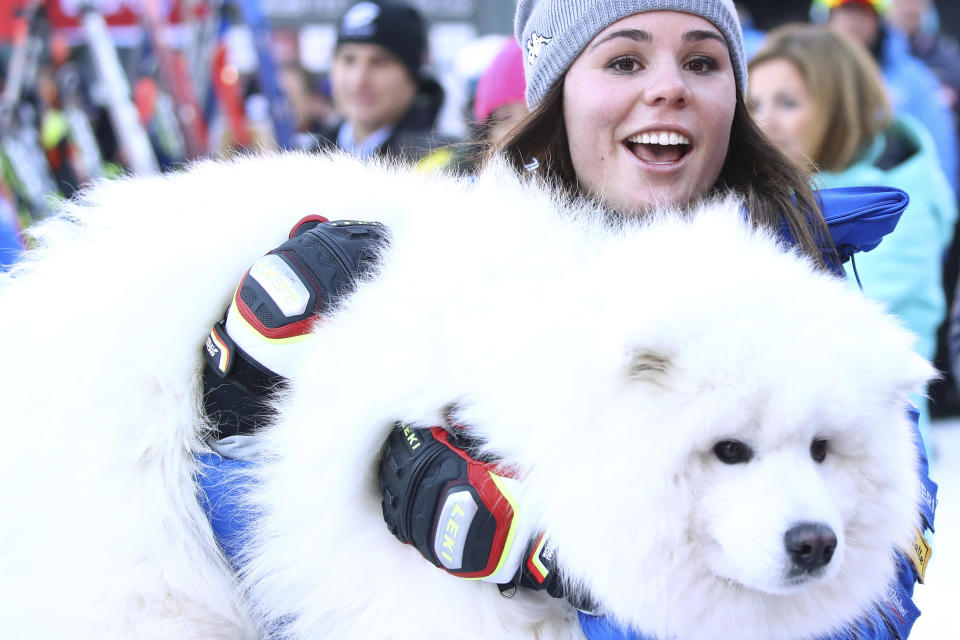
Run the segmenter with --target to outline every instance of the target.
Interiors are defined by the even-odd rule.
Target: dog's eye
[[[748,462],[752,458],[753,453],[749,446],[740,441],[734,440],[719,441],[714,447],[713,451],[717,458],[726,464],[736,464]]]
[[[810,448],[810,454],[813,460],[817,462],[823,462],[826,457],[828,449],[828,440],[824,439],[816,439],[812,441]]]

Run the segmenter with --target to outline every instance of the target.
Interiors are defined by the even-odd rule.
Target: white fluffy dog
[[[761,232],[746,227],[736,201],[713,202],[687,214],[666,212],[639,223],[610,225],[598,210],[522,185],[504,168],[492,168],[474,184],[328,157],[283,155],[198,165],[181,174],[102,184],[36,231],[40,245],[0,287],[4,462],[0,467],[0,636],[7,638],[257,638],[269,633],[296,638],[582,638],[574,612],[565,602],[525,592],[505,600],[493,585],[450,577],[391,536],[383,522],[375,476],[378,453],[395,419],[438,425],[442,408],[456,400],[463,420],[518,474],[523,517],[550,533],[571,588],[587,590],[612,618],[662,639],[800,640],[824,634],[872,606],[892,579],[894,549],[908,544],[917,521],[916,455],[904,410],[906,397],[931,375],[930,365],[912,352],[912,337],[880,309]],[[283,242],[292,223],[313,212],[334,219],[378,220],[390,226],[392,240],[379,269],[308,341],[275,425],[260,434],[265,452],[246,506],[259,517],[248,544],[249,561],[236,574],[222,557],[196,495],[194,454],[205,450],[207,430],[199,408],[201,346],[245,270],[258,257]],[[785,547],[790,530],[807,523],[836,533],[835,551],[827,565],[801,572]]]

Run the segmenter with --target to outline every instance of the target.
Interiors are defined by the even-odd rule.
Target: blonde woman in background
[[[750,61],[749,107],[763,130],[791,157],[806,164],[815,172],[815,179],[820,187],[891,186],[906,190],[912,201],[895,229],[877,249],[857,257],[855,266],[865,293],[888,306],[918,337],[917,351],[931,360],[935,354],[937,330],[945,315],[945,299],[941,281],[944,253],[950,243],[957,212],[952,192],[939,163],[933,138],[921,124],[907,115],[893,116],[880,70],[863,46],[827,26],[788,25],[771,32],[765,44]],[[927,401],[916,397],[921,413],[921,430],[925,430],[930,422]],[[848,262],[848,275],[856,275]]]

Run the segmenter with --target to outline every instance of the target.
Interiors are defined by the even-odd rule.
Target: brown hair
[[[880,69],[865,48],[842,33],[821,25],[791,24],[771,31],[762,47],[748,64],[751,69],[771,60],[785,60],[794,66],[803,78],[813,102],[815,114],[811,121],[810,141],[811,161],[820,169],[836,172],[846,170],[870,143],[891,121],[891,110]]]
[[[821,267],[826,267],[828,261],[839,265],[838,258],[818,204],[811,188],[809,172],[791,161],[768,140],[749,114],[742,96],[737,89],[737,98],[727,155],[718,180],[710,195],[728,189],[742,197],[750,220],[756,225],[778,231],[786,224],[798,247]],[[563,82],[559,81],[546,95],[538,107],[497,147],[490,149],[488,157],[501,152],[520,174],[530,174],[529,163],[536,161],[536,176],[574,196],[585,194],[578,181],[570,154],[563,115]]]

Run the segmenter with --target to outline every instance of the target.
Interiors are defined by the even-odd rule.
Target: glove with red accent
[[[308,338],[317,319],[333,310],[338,300],[352,292],[356,282],[374,263],[379,247],[388,241],[386,228],[378,223],[347,221],[330,222],[320,216],[307,216],[294,227],[287,242],[257,260],[243,277],[223,320],[214,326],[206,341],[204,352],[207,364],[204,370],[204,403],[207,414],[218,427],[220,438],[251,433],[266,423],[272,414],[268,398],[285,384],[290,371],[301,358],[303,341]]]
[[[520,512],[514,489],[517,482],[493,461],[475,459],[469,452],[477,446],[465,430],[455,429],[454,434],[440,427],[418,428],[398,423],[389,435],[379,467],[378,476],[383,497],[382,505],[384,517],[392,533],[402,542],[411,544],[430,562],[454,575],[497,583],[503,593],[518,587],[545,591],[553,597],[564,598],[563,582],[557,570],[555,550],[543,532],[535,532]],[[592,608],[592,603],[571,602],[579,608]]]

